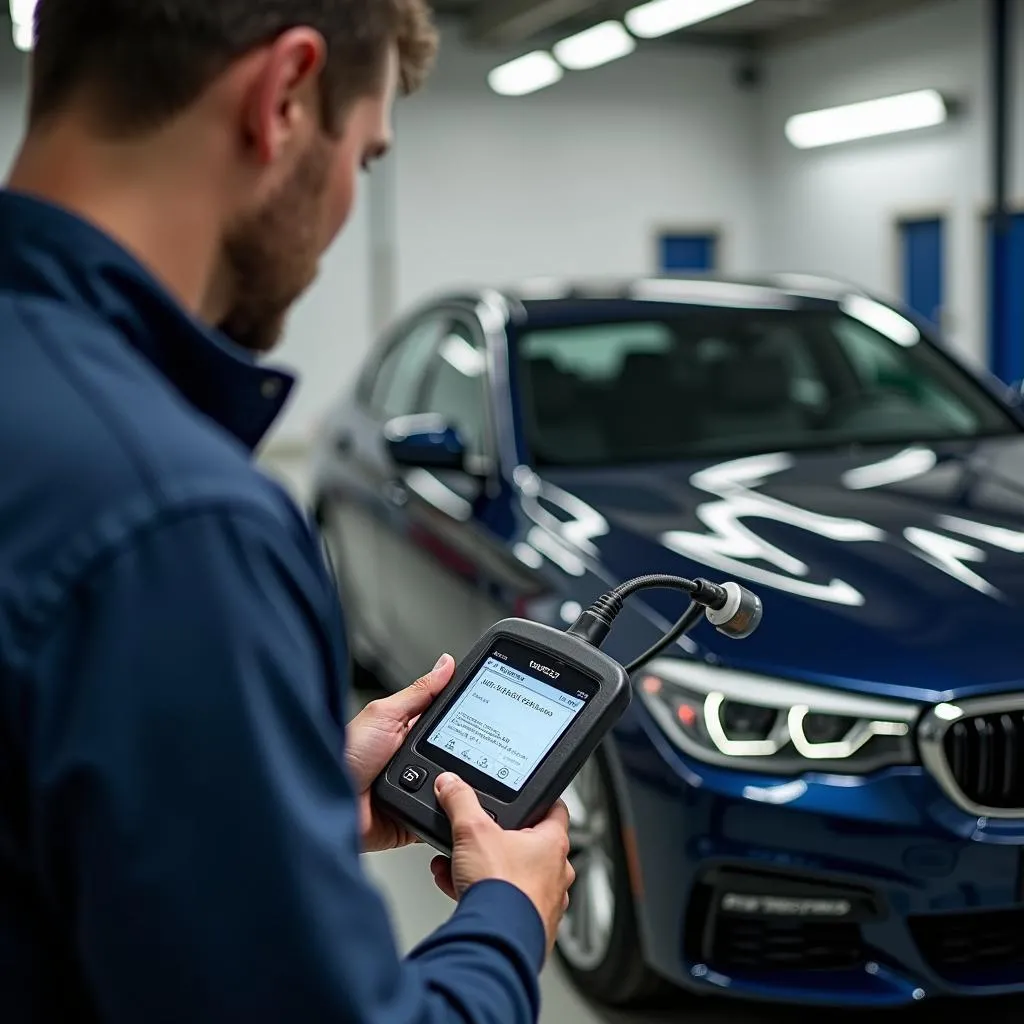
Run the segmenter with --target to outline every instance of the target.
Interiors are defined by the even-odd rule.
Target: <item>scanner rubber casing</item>
[[[499,640],[520,642],[562,662],[598,682],[597,691],[520,790],[512,804],[476,789],[482,806],[504,829],[515,830],[530,827],[542,820],[629,705],[631,698],[630,680],[622,666],[586,641],[545,625],[521,619],[505,619],[490,628],[461,661],[453,679],[415,725],[396,755],[373,784],[372,797],[376,806],[440,852],[450,856],[452,841],[449,820],[436,802],[434,780],[446,771],[420,751],[420,740],[424,740]],[[417,792],[409,792],[400,785],[400,775],[410,764],[428,771],[427,778]]]

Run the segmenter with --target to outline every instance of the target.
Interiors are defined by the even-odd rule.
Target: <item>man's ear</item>
[[[319,83],[326,59],[326,42],[321,34],[309,28],[294,28],[284,33],[254,56],[255,64],[244,104],[244,130],[258,160],[265,165],[275,162],[281,154],[294,145],[295,139],[308,133],[307,120],[320,117]]]

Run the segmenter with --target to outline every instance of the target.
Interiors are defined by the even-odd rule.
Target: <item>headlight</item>
[[[911,730],[922,709],[919,705],[851,694],[843,691],[788,682],[675,659],[657,660],[635,677],[637,693],[667,735],[683,752],[710,763],[774,774],[796,774],[812,770],[860,774],[888,766],[918,762]]]

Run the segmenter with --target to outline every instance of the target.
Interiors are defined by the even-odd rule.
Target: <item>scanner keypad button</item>
[[[416,792],[422,787],[428,776],[428,772],[425,768],[414,765],[407,765],[402,770],[400,774],[400,784],[402,788],[410,792]]]

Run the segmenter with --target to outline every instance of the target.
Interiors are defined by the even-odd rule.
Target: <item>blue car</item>
[[[790,1002],[887,1007],[940,996],[1024,992],[1024,424],[1015,392],[966,370],[913,317],[847,285],[792,276],[757,282],[680,278],[577,286],[549,281],[442,297],[401,320],[372,353],[354,388],[330,413],[316,442],[314,507],[342,589],[357,672],[396,688],[422,673],[443,649],[460,657],[497,618],[515,615],[563,627],[604,590],[650,571],[739,581],[763,598],[764,624],[750,640],[732,641],[704,625],[635,675],[632,708],[567,794],[577,880],[557,948],[573,980],[588,995],[617,1006],[640,1000],[667,982],[702,992]],[[652,645],[682,612],[681,595],[651,590],[627,604],[604,648],[624,663]]]

